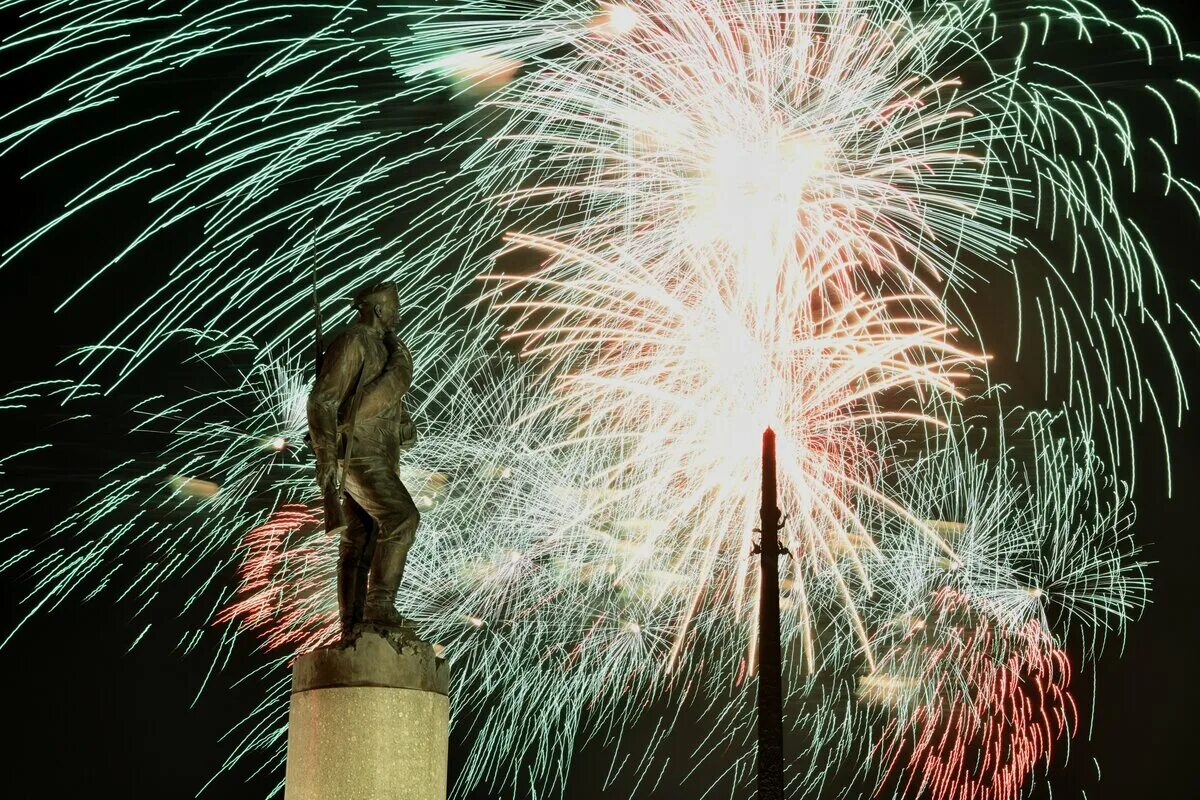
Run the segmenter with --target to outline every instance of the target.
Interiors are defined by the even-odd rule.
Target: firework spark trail
[[[667,740],[681,709],[703,709],[706,721],[724,720],[698,753],[741,753],[730,769],[753,764],[750,708],[731,703],[729,682],[743,653],[749,624],[728,611],[726,598],[706,603],[678,666],[664,669],[680,619],[691,611],[695,567],[680,574],[675,551],[640,542],[647,521],[598,518],[596,494],[572,489],[567,458],[545,473],[546,456],[506,449],[505,441],[468,445],[457,436],[433,436],[424,455],[457,476],[424,515],[429,527],[414,563],[413,591],[402,597],[403,611],[444,647],[462,679],[455,706],[476,724],[467,782],[520,780],[522,755],[560,778],[575,736],[611,738],[634,720],[658,719]],[[869,520],[887,558],[869,562],[873,591],[855,595],[883,654],[874,682],[901,687],[917,684],[934,669],[940,682],[884,716],[865,708],[847,714],[855,670],[831,685],[811,681],[800,657],[789,663],[792,723],[805,745],[794,780],[797,789],[814,790],[826,772],[868,757],[851,743],[866,736],[901,735],[921,725],[923,705],[977,685],[981,658],[1020,658],[1019,650],[976,647],[935,662],[915,657],[897,664],[888,631],[908,632],[896,622],[935,614],[939,586],[965,598],[980,625],[1045,630],[1071,620],[1081,630],[1121,621],[1144,594],[1138,567],[1112,538],[1116,517],[1103,509],[1088,513],[1093,489],[1080,454],[1028,459],[1047,466],[1041,480],[1028,482],[1024,460],[1006,455],[997,466],[978,456],[975,442],[958,440],[956,424],[929,446],[930,454],[893,473],[899,483],[889,490],[923,514],[938,510],[963,523],[939,523],[953,539],[960,564],[948,565],[931,542],[882,517]],[[280,611],[267,623],[288,619],[289,635],[303,629],[317,640],[334,614],[333,592],[325,592],[322,607],[312,606],[304,541],[293,554],[274,553],[270,596]],[[854,635],[837,606],[828,568],[811,592],[819,601],[810,613],[820,619],[819,675],[845,675],[844,652],[829,646]],[[799,653],[805,625],[797,614],[797,583],[784,584],[785,636],[792,652]],[[1034,417],[1009,425],[1006,441],[1046,439],[1046,447],[1062,446],[1049,435],[1053,425]],[[1122,580],[1081,595],[1065,578],[1080,568],[1095,576],[1112,575]],[[651,752],[624,768],[628,774],[660,774],[665,765]],[[709,580],[735,573],[740,552],[721,553]],[[1089,553],[1072,560],[1060,558],[1061,542],[1087,541]],[[1086,604],[1096,596],[1114,603],[1103,618]],[[333,586],[333,559],[313,563]],[[490,527],[478,523],[483,502],[499,510],[486,514]],[[1080,625],[1076,614],[1093,614],[1090,625]],[[319,547],[323,534],[314,530],[309,540]]]
[[[91,491],[53,523],[47,540],[29,552],[25,567],[36,582],[39,603],[51,609],[70,597],[90,597],[106,591],[138,603],[139,612],[148,609],[164,586],[186,582],[190,592],[181,611],[206,614],[229,599],[228,571],[241,557],[236,547],[245,533],[263,523],[277,505],[310,500],[314,494],[306,463],[298,456],[306,425],[303,409],[308,387],[294,360],[252,365],[234,377],[223,374],[223,387],[172,402],[160,396],[146,398],[130,411],[136,421],[128,436],[152,439],[157,448],[149,465],[137,457],[117,463],[100,475]],[[73,391],[65,383],[50,392],[31,392],[28,397],[76,406],[84,400],[64,401]],[[186,632],[180,644],[186,652],[198,643],[203,628]],[[216,342],[228,348],[229,343],[208,335],[196,344],[202,350]],[[128,558],[131,549],[141,548],[146,557]],[[90,423],[90,414],[71,420],[78,424]]]
[[[1116,185],[1124,169],[1134,182],[1133,133],[1125,117],[1077,78],[1036,60],[1036,43],[1025,36],[1008,43],[997,31],[990,3],[823,2],[819,0],[698,4],[666,1],[631,5],[638,13],[617,35],[595,36],[587,7],[572,3],[466,3],[463,18],[442,8],[410,11],[416,36],[395,49],[397,61],[411,80],[436,74],[437,52],[465,49],[539,65],[481,102],[457,128],[499,118],[503,129],[485,140],[467,163],[484,181],[484,192],[461,197],[498,197],[511,211],[495,224],[597,252],[617,240],[633,262],[687,271],[699,250],[718,253],[769,279],[778,263],[802,272],[826,257],[844,269],[820,278],[833,288],[945,294],[951,321],[973,332],[971,294],[993,274],[1015,271],[1013,255],[1030,252],[1035,263],[1020,269],[1021,292],[1045,280],[1045,293],[1032,298],[1046,346],[1047,373],[1066,373],[1065,386],[1076,406],[1106,409],[1096,420],[1117,456],[1125,452],[1125,424],[1162,405],[1154,390],[1140,380],[1135,336],[1163,334],[1144,314],[1156,306],[1168,322],[1174,312],[1164,279],[1136,224],[1120,213]],[[1085,24],[1075,3],[1040,4],[1046,38],[1057,20]],[[1124,33],[1149,49],[1149,39],[1102,15],[1095,25]],[[1062,264],[1049,254],[1052,240],[1066,235],[1074,248]],[[1088,271],[1086,292],[1072,291],[1067,275]],[[1177,35],[1164,23],[1165,47],[1182,58]],[[1092,372],[1112,377],[1124,390],[1092,382]],[[1187,404],[1176,374],[1176,409]],[[482,23],[491,14],[520,26]]]
[[[454,711],[476,741],[457,792],[537,778],[562,789],[575,745],[653,718],[658,742],[638,763],[654,765],[684,706],[728,725],[697,748],[733,760],[728,780],[745,779],[747,718],[728,693],[745,682],[756,584],[745,560],[753,502],[754,441],[764,421],[787,433],[780,449],[795,559],[783,577],[793,725],[813,742],[792,772],[801,788],[817,789],[884,713],[853,705],[856,670],[880,685],[942,669],[946,690],[966,692],[977,653],[912,664],[906,677],[877,668],[902,620],[930,614],[929,598],[945,585],[965,594],[988,631],[1037,623],[1056,636],[1102,637],[1136,613],[1145,585],[1132,551],[1112,538],[1129,524],[1126,488],[1105,470],[1127,458],[1135,419],[1167,421],[1187,404],[1180,376],[1142,375],[1143,338],[1167,347],[1185,314],[1124,202],[1146,151],[1164,156],[1167,188],[1195,202],[1196,185],[1171,173],[1166,144],[1148,150],[1120,107],[1053,63],[1063,36],[1132,47],[1139,58],[1185,58],[1169,21],[1143,10],[1131,24],[1069,0],[1034,3],[1031,19],[994,16],[991,3],[882,0],[662,0],[633,4],[477,0],[386,9],[358,3],[99,3],[67,7],[11,0],[0,7],[31,11],[26,28],[2,47],[69,76],[7,115],[2,147],[19,151],[66,119],[78,124],[80,152],[164,132],[66,203],[61,214],[6,251],[6,264],[114,193],[147,197],[157,217],[66,300],[156,238],[201,229],[146,297],[81,357],[85,380],[126,381],[183,332],[199,337],[206,357],[247,356],[244,379],[216,392],[147,399],[140,431],[166,435],[159,466],[115,471],[54,530],[50,548],[19,552],[50,604],[122,585],[144,612],[164,581],[188,579],[198,587],[187,608],[220,606],[225,647],[250,627],[272,645],[311,648],[328,634],[333,562],[299,557],[328,545],[289,504],[312,504],[311,470],[299,451],[311,286],[325,302],[383,272],[405,285],[424,436],[401,467],[425,511],[402,610],[451,658],[460,685]],[[1043,340],[1046,383],[1068,397],[1068,412],[999,423],[1012,437],[1034,440],[1034,467],[974,461],[957,437],[973,394],[988,394],[977,301],[1010,275],[1018,284],[1017,340]],[[130,88],[214,71],[231,56],[249,66],[210,103],[147,116]],[[249,715],[231,761],[281,758],[279,693]],[[396,126],[395,107],[437,100],[448,78],[466,104],[447,125]],[[122,555],[133,546],[158,555],[130,579]],[[525,354],[519,364],[489,345],[501,328]],[[223,581],[239,559],[246,581],[238,598]],[[69,164],[71,149],[33,166],[31,175]],[[893,730],[911,730],[916,717],[900,709]],[[1194,103],[1195,87],[1183,81],[1171,90]],[[62,388],[80,403],[93,384]],[[1174,377],[1175,405],[1159,396]]]
[[[552,380],[552,401],[528,411],[527,419],[578,421],[567,438],[553,445],[592,468],[596,485],[611,490],[608,502],[628,516],[662,521],[645,546],[673,550],[679,566],[691,560],[710,565],[723,550],[741,551],[726,586],[696,585],[696,593],[728,598],[735,609],[744,606],[745,580],[752,572],[747,538],[730,538],[726,531],[750,530],[756,501],[755,433],[769,424],[779,432],[781,473],[787,476],[782,500],[800,522],[790,542],[803,557],[792,577],[803,584],[807,572],[833,568],[850,612],[857,617],[838,556],[848,556],[860,576],[873,544],[855,509],[864,504],[880,504],[950,550],[933,531],[873,487],[873,464],[879,457],[863,433],[896,419],[937,424],[937,420],[918,411],[901,411],[896,396],[953,393],[955,372],[977,360],[947,342],[951,330],[927,319],[893,315],[890,308],[906,300],[849,298],[820,317],[805,319],[814,291],[803,270],[783,270],[771,279],[772,298],[764,305],[758,277],[739,265],[695,265],[686,275],[661,275],[641,261],[611,263],[545,242],[536,242],[552,255],[534,275],[505,280],[509,293],[528,289],[519,301],[497,303],[497,309],[521,312],[511,336],[524,342],[523,355]],[[676,637],[678,651],[687,630],[681,628]],[[865,648],[867,632],[857,624]]]
[[[328,603],[330,576],[329,564],[335,563],[336,541],[329,536],[313,537],[315,544],[295,544],[306,529],[323,531],[323,522],[313,511],[303,506],[284,506],[273,514],[267,522],[247,534],[244,541],[246,551],[239,569],[239,598],[222,609],[215,621],[219,624],[235,622],[262,635],[266,649],[286,648],[299,654],[336,642],[340,635],[340,625],[335,608]],[[284,571],[289,575],[286,585],[278,583],[276,576]]]
[[[887,617],[906,614],[922,606],[927,595],[948,584],[977,605],[975,610],[1014,631],[1033,619],[1055,633],[1123,632],[1125,621],[1139,615],[1149,587],[1132,537],[1133,514],[1127,486],[1115,494],[1103,487],[1108,468],[1087,438],[1077,435],[1069,415],[1014,409],[989,422],[986,417],[948,416],[951,424],[941,430],[920,457],[897,460],[884,481],[912,512],[931,521],[953,546],[955,558],[950,562],[925,542],[890,538],[883,563],[888,565],[884,593],[891,597],[876,627],[886,628]],[[1081,643],[1086,658],[1094,657],[1105,636]]]
[[[931,714],[953,707],[958,697],[970,707],[991,665],[1004,665],[1018,675],[1036,654],[1059,663],[1068,632],[1088,638],[1095,632],[1117,632],[1144,604],[1148,584],[1129,536],[1128,506],[1110,501],[1096,486],[1105,465],[1082,444],[1062,436],[1065,417],[1010,411],[987,423],[985,417],[957,420],[924,444],[921,457],[900,459],[882,478],[882,483],[945,534],[956,550],[957,561],[947,561],[928,540],[910,537],[883,518],[867,520],[886,557],[870,562],[872,593],[863,593],[859,606],[869,622],[880,664],[874,673],[849,676],[826,646],[818,673],[807,677],[802,669],[803,628],[785,615],[785,652],[792,652],[787,706],[798,755],[790,787],[797,794],[827,792],[831,775],[846,787],[846,772],[861,767],[863,780],[877,787],[886,780],[879,754],[895,752],[888,743],[911,741],[929,727]],[[698,701],[720,731],[697,748],[699,761],[740,751],[730,769],[742,775],[753,775],[753,708],[731,702],[718,685],[704,684]],[[939,598],[950,595],[981,631],[1026,631],[1029,635],[950,639],[958,649],[934,660],[931,650],[911,651],[909,639],[939,617]],[[1031,756],[1004,780],[1016,788],[1045,757],[1047,746],[1067,731],[1062,725],[1026,752]],[[822,641],[839,641],[851,632],[826,610],[818,612]],[[1074,717],[1074,702],[1063,688],[1045,696],[1048,705]],[[931,778],[938,774],[938,753],[931,750],[928,762],[913,761],[913,787],[919,786],[924,763]],[[1018,727],[999,726],[990,741],[1032,742]],[[960,735],[941,744],[969,748],[981,727],[958,728]],[[968,764],[957,777],[989,783],[991,773]],[[655,755],[650,753],[630,771],[656,771]],[[784,586],[783,607],[796,606],[795,586]],[[1083,641],[1083,659],[1092,658],[1099,640]],[[999,455],[984,457],[993,436],[999,441]],[[848,741],[830,730],[855,733]]]
[[[1126,423],[1168,403],[1140,378],[1136,328],[1158,338],[1151,301],[1168,323],[1178,315],[1144,237],[1120,206],[1119,181],[1133,182],[1137,138],[1125,115],[1079,78],[1038,59],[1056,36],[1116,37],[1146,57],[1184,55],[1170,22],[1144,10],[1132,25],[1067,0],[1036,4],[1037,29],[1004,27],[987,2],[765,0],[704,6],[667,0],[630,6],[563,2],[467,2],[386,12],[350,2],[334,10],[318,3],[189,5],[186,13],[167,7],[103,3],[55,17],[30,0],[10,0],[4,7],[31,11],[30,28],[4,45],[13,52],[36,51],[39,65],[92,55],[97,59],[11,114],[13,149],[66,119],[89,120],[100,103],[109,114],[83,148],[143,131],[165,130],[163,138],[79,193],[58,218],[9,249],[8,258],[114,191],[146,191],[164,211],[105,269],[116,268],[144,243],[192,219],[204,220],[205,237],[87,359],[92,369],[127,376],[181,327],[193,324],[253,335],[283,347],[305,328],[310,263],[321,261],[320,293],[338,296],[365,271],[394,273],[415,295],[413,328],[445,331],[445,301],[487,266],[489,243],[508,228],[543,234],[570,228],[581,247],[630,231],[639,256],[680,255],[715,241],[777,253],[792,248],[784,229],[802,237],[795,259],[816,251],[854,255],[843,263],[904,284],[948,280],[952,295],[977,284],[985,266],[1006,270],[1016,249],[1041,254],[1019,274],[1036,296],[1024,313],[1041,327],[1050,373],[1061,373],[1080,406],[1096,405],[1113,448],[1124,448]],[[450,125],[416,130],[376,124],[387,105],[436,95],[455,58],[471,56],[504,64],[532,64]],[[241,52],[252,60],[243,80],[211,107],[140,118],[123,91],[157,74],[183,75],[207,62]],[[1073,244],[1069,263],[1057,263],[1045,238],[1025,235],[1026,221]],[[406,208],[421,208],[403,241],[380,230]],[[433,279],[436,266],[459,253],[462,267],[452,278]],[[1165,181],[1181,195],[1192,190],[1166,163]],[[109,54],[112,32],[125,31],[132,46]],[[457,349],[428,338],[436,362]],[[1080,294],[1067,278],[1075,270],[1091,274]],[[285,187],[305,180],[314,190],[293,197]],[[462,163],[457,177],[427,164]],[[1090,382],[1095,369],[1113,379]],[[1191,98],[1186,81],[1172,90]]]
[[[1056,647],[1039,621],[1031,620],[1013,631],[992,619],[965,614],[974,602],[952,590],[940,590],[931,605],[931,618],[914,627],[891,658],[916,661],[922,693],[936,698],[914,709],[910,733],[894,721],[883,733],[882,746],[886,783],[898,771],[904,794],[942,799],[963,798],[970,800],[1014,800],[1038,762],[1048,765],[1054,743],[1078,725],[1078,712],[1068,690],[1072,673],[1066,651]],[[954,672],[968,675],[965,689],[955,676],[940,674],[946,662],[954,663]],[[1013,643],[998,644],[1000,638],[1011,638]]]

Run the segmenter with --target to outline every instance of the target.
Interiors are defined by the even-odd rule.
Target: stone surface
[[[320,688],[376,686],[411,689],[447,694],[449,677],[448,666],[435,656],[431,645],[420,640],[411,630],[377,627],[360,623],[352,637],[336,645],[318,650],[298,658],[293,670],[292,694]]]
[[[434,656],[432,648],[408,631],[360,626],[348,641],[299,657],[294,667],[289,721],[285,800],[445,800],[448,751],[448,666]]]

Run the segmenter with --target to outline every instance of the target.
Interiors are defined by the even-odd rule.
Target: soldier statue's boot
[[[360,568],[361,555],[360,548],[351,543],[343,542],[341,546],[340,560],[337,581],[337,587],[342,637],[349,638],[355,625],[362,620],[362,583],[365,576]]]
[[[395,601],[404,570],[410,544],[402,540],[377,541],[371,567],[364,616],[364,622],[391,627],[401,627],[405,622],[395,607]]]
[[[365,547],[360,548],[360,555],[356,566],[355,577],[353,583],[356,591],[353,600],[353,624],[357,625],[364,620],[365,607],[368,585],[368,576],[370,571],[371,559],[374,547],[372,541],[370,551]]]

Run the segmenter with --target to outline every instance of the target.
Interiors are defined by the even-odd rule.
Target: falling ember
[[[951,537],[961,535],[967,530],[967,526],[963,522],[939,520],[925,520],[925,523],[932,529],[946,537]]]
[[[872,674],[860,676],[857,682],[857,697],[862,702],[883,705],[903,705],[912,695],[916,685],[914,679],[884,674],[877,672]]]
[[[498,57],[484,52],[464,51],[444,57],[436,65],[437,70],[458,89],[473,94],[486,94],[502,87],[510,82],[522,65],[519,61]]]
[[[178,494],[195,498],[213,498],[220,492],[220,486],[216,483],[211,481],[179,475],[170,477],[169,484]]]

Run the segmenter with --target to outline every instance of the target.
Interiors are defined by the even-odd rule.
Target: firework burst
[[[916,693],[932,698],[915,707],[908,729],[894,722],[883,733],[885,771],[898,770],[903,793],[943,800],[954,797],[975,800],[1009,800],[1018,797],[1027,778],[1038,762],[1049,763],[1054,744],[1078,724],[1078,712],[1068,690],[1072,671],[1066,651],[1056,647],[1041,624],[1033,619],[1015,630],[1007,630],[985,617],[971,617],[969,600],[951,590],[940,591],[931,604],[932,616],[913,626],[890,659],[917,663],[917,678],[887,686],[883,696],[889,700]],[[878,689],[867,684],[868,693]]]
[[[453,661],[455,715],[474,741],[458,790],[530,780],[562,789],[576,745],[639,725],[654,731],[636,772],[663,776],[662,750],[686,713],[714,729],[697,750],[732,760],[723,781],[744,781],[749,758],[744,691],[751,677],[757,580],[749,560],[760,428],[776,427],[790,550],[782,587],[791,727],[809,743],[792,770],[797,789],[815,790],[874,737],[872,768],[895,762],[909,789],[1009,798],[1073,723],[1063,648],[1078,634],[1087,655],[1138,611],[1146,585],[1127,539],[1129,435],[1144,416],[1165,425],[1187,405],[1181,374],[1143,375],[1140,352],[1195,330],[1126,204],[1151,152],[1167,192],[1195,201],[1196,186],[1169,168],[1175,130],[1148,149],[1121,107],[1054,63],[1061,37],[1128,46],[1139,59],[1187,57],[1169,21],[1139,6],[1132,23],[1071,0],[998,8],[984,0],[648,0],[639,3],[496,0],[411,5],[99,2],[79,7],[11,0],[0,7],[29,12],[27,27],[3,46],[65,76],[6,115],[10,150],[71,119],[82,132],[76,146],[35,161],[29,175],[59,168],[78,152],[139,136],[150,138],[4,254],[6,264],[114,193],[146,197],[156,217],[63,301],[72,303],[100,274],[121,268],[155,237],[187,237],[175,264],[79,358],[82,378],[15,394],[79,403],[147,368],[185,333],[209,364],[240,362],[238,380],[186,396],[177,386],[138,404],[135,431],[156,441],[153,465],[121,463],[39,543],[4,563],[29,565],[45,606],[119,587],[145,611],[163,582],[188,579],[196,588],[185,609],[217,623],[226,647],[249,630],[284,663],[331,637],[334,558],[313,514],[311,467],[301,447],[311,300],[325,304],[383,273],[404,286],[422,438],[399,467],[424,513],[401,610]],[[997,430],[1034,454],[1026,463],[1002,444],[990,460],[977,456],[967,409],[995,395],[980,313],[1004,281],[1016,284],[1003,352],[1042,342],[1046,389],[1066,407],[998,416]],[[127,90],[199,73],[232,56],[244,65],[210,105],[146,113]],[[284,682],[277,679],[230,760],[280,758]],[[394,111],[413,106],[435,123],[407,126]],[[999,698],[1011,712],[991,724],[980,711]],[[156,555],[136,570],[123,556],[137,546]],[[37,487],[0,494],[9,506],[43,491]],[[1175,97],[1151,88],[1175,125]],[[1002,765],[995,754],[1011,744],[1022,756]],[[1200,92],[1183,80],[1170,90],[1190,99]]]

